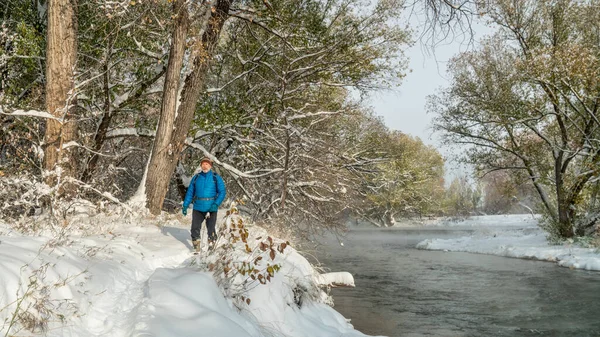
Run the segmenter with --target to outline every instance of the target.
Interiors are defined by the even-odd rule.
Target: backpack
[[[212,171],[213,175],[212,173],[213,182],[215,185],[215,190],[218,196],[219,193],[219,190],[217,182],[217,176],[220,176],[214,171]],[[194,184],[199,174],[200,173],[198,173],[194,175],[188,186],[188,187],[193,184]]]

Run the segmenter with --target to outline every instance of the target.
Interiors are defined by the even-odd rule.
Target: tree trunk
[[[573,236],[572,220],[571,215],[570,202],[564,187],[564,183],[563,176],[562,172],[558,169],[559,165],[557,164],[555,169],[556,189],[557,202],[558,220],[558,230],[561,237],[565,238],[569,238]],[[560,155],[557,163],[561,159]]]
[[[559,202],[558,212],[559,214],[559,220],[558,227],[559,233],[562,238],[570,238],[574,236],[572,217],[573,213],[569,206],[569,204],[563,201],[562,203]]]
[[[586,225],[582,224],[583,228],[575,228],[579,226],[577,226],[576,222],[578,214],[576,213],[577,207],[580,203],[582,199],[582,192],[592,177],[598,174],[597,169],[593,170],[587,172],[589,173],[579,175],[572,186],[568,192],[567,203],[567,214],[569,221],[569,225],[571,236],[578,235],[585,235],[585,226]],[[596,155],[593,160],[593,166],[597,167],[600,157]],[[587,210],[592,212],[595,211],[591,208]],[[591,192],[595,194],[595,191]]]
[[[170,180],[176,166],[191,124],[204,81],[216,45],[223,25],[227,18],[231,0],[219,0],[211,14],[203,36],[201,45],[196,47],[198,49],[192,51],[193,59],[192,71],[185,79],[177,114],[168,115],[169,119],[163,119],[162,112],[151,160],[148,169],[148,176],[146,183],[147,206],[152,214],[159,214],[162,208],[162,204],[167,193]],[[161,134],[161,141],[157,139]],[[163,125],[163,130],[159,129]],[[167,77],[169,72],[168,68]]]
[[[157,130],[147,172],[146,187],[146,196],[147,206],[153,214],[160,214],[162,206],[172,171],[167,175],[168,165],[169,158],[174,151],[172,143],[172,135],[174,127],[174,122],[176,115],[181,72],[185,50],[186,41],[189,24],[189,15],[185,0],[176,0],[174,4],[173,10],[176,17],[166,74],[160,116]]]
[[[73,177],[76,171],[75,148],[62,149],[63,145],[76,139],[77,127],[74,117],[75,96],[74,90],[74,75],[77,51],[77,19],[76,14],[77,4],[75,0],[49,0],[48,5],[47,57],[46,64],[46,107],[48,112],[63,121],[47,119],[45,135],[45,149],[44,166],[46,170],[53,171],[60,167],[60,177]],[[57,184],[58,180],[56,175],[49,175],[46,181],[50,186]],[[71,187],[63,186],[60,193],[71,192]]]

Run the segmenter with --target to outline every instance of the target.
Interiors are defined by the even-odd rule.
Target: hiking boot
[[[209,240],[208,243],[208,249],[210,250],[214,249],[216,241],[215,243],[215,240]]]
[[[200,240],[193,240],[192,242],[194,250],[197,252],[201,251],[200,250]]]

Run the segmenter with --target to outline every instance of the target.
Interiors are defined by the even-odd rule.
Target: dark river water
[[[446,238],[469,235],[469,231],[418,229],[354,229],[342,238],[343,246],[333,237],[323,238],[317,257],[331,271],[347,271],[354,275],[356,288],[337,288],[332,290],[336,310],[348,318],[357,330],[369,335],[404,336],[600,336],[600,273],[562,268],[553,263],[475,254],[418,250],[414,248],[417,243],[428,238]]]

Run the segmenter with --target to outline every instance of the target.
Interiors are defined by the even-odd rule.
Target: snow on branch
[[[47,58],[39,56],[19,55],[20,54],[6,55],[7,54],[0,56],[0,61],[5,62],[8,60],[15,58],[16,59],[31,59],[44,60]]]
[[[139,52],[152,58],[160,60],[162,57],[162,55],[158,53],[153,52],[147,49],[143,46],[141,42],[137,41],[134,36],[134,38],[133,39],[138,48],[138,50]]]
[[[1,107],[0,108],[0,114],[11,116],[26,116],[43,118],[56,120],[61,123],[63,122],[63,118],[58,118],[49,113],[45,111],[31,110],[26,111],[22,110],[16,110],[11,113],[7,113],[3,111]]]
[[[288,121],[290,121],[298,119],[313,117],[317,116],[336,115],[341,113],[344,111],[318,111],[320,112],[301,114],[303,115],[296,115],[288,117]]]
[[[326,198],[325,197],[317,196],[310,194],[303,190],[300,190],[300,193],[311,200],[318,202],[334,202],[337,200],[335,199],[330,197]]]
[[[155,137],[155,131],[147,129],[129,128],[121,128],[119,129],[115,129],[108,132],[106,138],[130,137]]]
[[[296,53],[298,52],[297,48],[288,41],[288,37],[284,34],[274,29],[269,27],[265,24],[256,18],[255,16],[240,12],[229,12],[230,16],[238,18],[246,21],[253,25],[255,25],[261,28],[271,34],[278,37],[285,44]]]
[[[332,191],[329,185],[326,184],[322,182],[314,181],[300,181],[296,182],[289,182],[288,186],[297,188],[310,187],[321,188],[327,190]],[[329,200],[324,200],[327,201]]]
[[[61,149],[66,149],[72,147],[83,147],[82,145],[75,141],[71,141],[64,144],[63,143]]]
[[[192,142],[191,138],[187,138],[185,143],[189,146],[196,149],[200,150],[206,156],[210,158],[213,162],[218,164],[231,173],[236,176],[245,178],[252,179],[258,178],[271,175],[275,173],[283,171],[283,168],[268,169],[265,173],[259,174],[250,174],[247,172],[242,172],[231,165],[220,161],[200,144]]]
[[[252,68],[240,74],[222,86],[218,88],[208,88],[206,91],[206,93],[210,93],[219,92],[221,91],[228,86],[239,79],[252,72],[257,68],[258,68],[258,65],[257,65]]]
[[[97,189],[92,186],[77,179],[72,178],[70,177],[66,177],[66,181],[77,185],[81,187],[82,188],[90,190],[111,201],[119,205],[129,212],[133,214],[133,210],[127,205],[123,203],[118,199],[108,192],[103,192]]]

